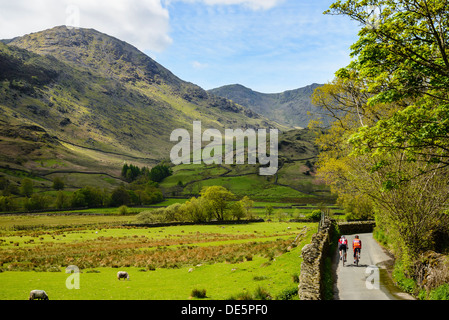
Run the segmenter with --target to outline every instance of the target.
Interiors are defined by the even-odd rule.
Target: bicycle
[[[360,258],[360,249],[356,249],[355,259],[355,263],[358,268],[358,266]]]
[[[345,266],[346,258],[346,249],[342,249],[341,252],[341,258],[343,268]]]

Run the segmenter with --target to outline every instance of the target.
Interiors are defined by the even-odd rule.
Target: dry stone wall
[[[340,234],[343,235],[350,235],[360,233],[372,233],[376,225],[375,221],[355,221],[353,222],[339,222],[338,225],[338,229]]]
[[[322,225],[321,229],[315,234],[312,237],[311,243],[303,247],[301,255],[302,255],[303,261],[301,265],[300,279],[298,289],[298,293],[300,300],[322,300],[323,296],[322,273],[323,271],[324,259],[328,253],[330,245],[330,241],[334,226],[330,219],[326,219]]]

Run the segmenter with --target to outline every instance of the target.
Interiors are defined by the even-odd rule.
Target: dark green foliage
[[[130,164],[131,165],[125,164],[124,165],[122,169],[121,175],[126,181],[131,182],[135,180],[140,176],[141,176],[143,169],[145,169],[146,168],[141,169],[138,167],[134,165]]]
[[[138,168],[140,167],[130,164],[131,165],[125,164],[122,168],[121,175],[126,181],[131,182],[135,181],[140,178],[144,178],[144,179],[159,183],[165,178],[172,175],[172,170],[170,166],[165,164],[160,164],[154,167],[150,170],[146,167]]]
[[[196,298],[203,299],[207,297],[206,294],[206,289],[196,289],[196,288],[192,290],[191,295],[192,298]]]
[[[149,178],[153,181],[156,182],[160,182],[165,178],[172,175],[172,170],[169,165],[161,164],[152,168],[149,174]]]
[[[47,196],[39,194],[33,194],[32,196],[24,200],[24,207],[25,209],[30,211],[37,210],[41,210],[47,208],[50,202],[49,198]]]
[[[118,207],[124,205],[128,205],[131,203],[131,199],[130,195],[124,186],[120,186],[113,191],[111,195],[111,206],[116,207]]]
[[[293,287],[283,290],[276,298],[276,300],[293,300],[298,297],[298,286],[293,286]]]
[[[6,212],[11,211],[17,210],[18,208],[17,202],[15,200],[12,196],[0,196],[0,211]]]
[[[78,190],[72,195],[71,204],[72,207],[88,207],[93,208],[102,207],[104,204],[104,196],[103,192],[95,188],[88,186]]]
[[[22,180],[21,184],[20,191],[22,195],[29,198],[33,193],[33,183],[31,179],[27,178],[26,178]]]
[[[53,189],[60,191],[58,190],[63,190],[65,186],[63,179],[59,177],[55,177],[53,180]]]

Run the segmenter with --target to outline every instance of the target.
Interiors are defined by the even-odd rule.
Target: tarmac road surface
[[[339,264],[334,266],[336,274],[336,282],[334,286],[334,300],[412,300],[413,298],[409,295],[401,292],[395,287],[387,273],[387,266],[392,265],[393,259],[388,254],[373,238],[372,232],[367,234],[358,234],[362,242],[361,258],[358,266],[354,263],[352,245],[355,235],[345,235],[348,240],[348,244],[347,261],[344,267],[338,257],[339,253],[337,248],[335,261]]]

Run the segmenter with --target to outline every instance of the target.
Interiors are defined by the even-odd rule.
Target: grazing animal
[[[30,293],[29,300],[49,300],[48,296],[44,290],[32,290]]]
[[[118,281],[119,280],[123,279],[122,278],[126,280],[130,280],[129,274],[127,272],[123,271],[119,271],[117,274]]]

